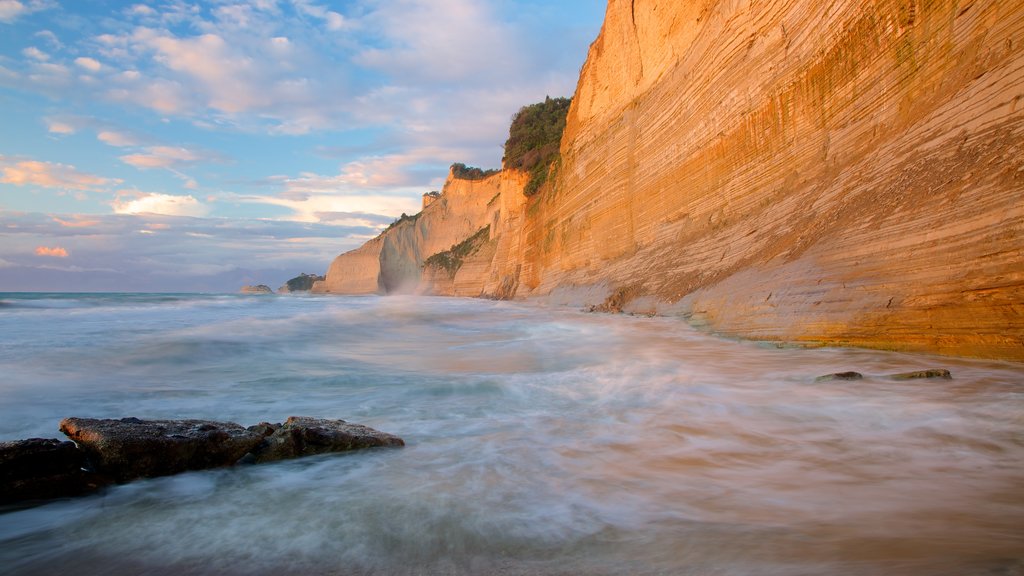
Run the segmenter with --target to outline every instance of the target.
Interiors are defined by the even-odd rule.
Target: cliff
[[[1019,2],[947,0],[784,0],[770,3],[718,0],[610,0],[603,29],[590,49],[567,120],[557,174],[532,198],[499,194],[500,209],[429,246],[402,261],[419,263],[490,225],[482,295],[507,298],[541,297],[600,309],[681,314],[712,330],[748,338],[862,346],[1024,360],[1024,49],[1024,11]],[[523,181],[521,174],[507,172],[493,178]],[[435,270],[426,286],[442,286]]]
[[[431,293],[450,295],[481,296],[483,291],[484,277],[490,275],[490,259],[481,262],[479,255],[474,259],[476,248],[482,247],[486,242],[474,247],[474,254],[464,254],[460,261],[477,262],[476,272],[462,271],[458,285],[470,284],[477,287],[455,289],[453,285],[456,269],[440,270],[424,267],[424,263],[430,256],[450,250],[499,220],[503,193],[512,196],[522,196],[522,186],[517,178],[510,178],[506,172],[492,173],[482,177],[462,175],[457,165],[451,171],[440,195],[431,195],[420,214],[402,218],[378,236],[357,249],[339,256],[332,263],[323,282],[316,283],[312,290],[317,293],[360,294]]]

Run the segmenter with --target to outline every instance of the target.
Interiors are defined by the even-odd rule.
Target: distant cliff
[[[368,244],[335,260],[322,287],[333,292],[421,292],[507,298],[541,297],[600,309],[679,314],[713,330],[750,338],[876,347],[1024,360],[1024,31],[1024,11],[1019,2],[932,0],[785,0],[769,3],[725,1],[610,0],[603,29],[590,49],[567,119],[559,160],[535,195],[520,193],[531,175],[512,169],[476,182],[453,178],[415,220],[401,223]],[[424,267],[430,256],[447,251],[462,253],[456,260],[441,258]]]

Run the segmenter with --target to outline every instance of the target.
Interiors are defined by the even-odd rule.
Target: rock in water
[[[292,416],[282,425],[265,425],[276,428],[254,452],[254,461],[260,463],[311,455],[347,451],[364,448],[389,446],[393,447],[404,446],[404,442],[401,438],[361,425],[348,423],[343,420],[331,420]]]
[[[260,284],[255,286],[251,285],[244,286],[240,289],[240,293],[245,294],[273,294],[273,290],[267,285]]]
[[[163,476],[191,470],[198,470],[232,465],[262,442],[264,436],[234,423],[197,420],[141,420],[136,418],[108,419],[65,418],[60,425],[60,430],[79,445],[96,471],[122,482],[138,478]]]
[[[83,470],[86,456],[72,442],[49,439],[30,439],[0,443],[0,504],[29,500],[41,500],[80,495],[98,489],[107,483],[97,475]]]
[[[859,380],[863,378],[863,375],[857,372],[851,371],[841,372],[820,376],[815,378],[815,382],[822,382],[839,380],[846,381]]]
[[[947,370],[943,369],[930,369],[928,370],[918,371],[894,374],[889,377],[896,380],[927,379],[936,378],[948,379],[952,379],[951,373]]]

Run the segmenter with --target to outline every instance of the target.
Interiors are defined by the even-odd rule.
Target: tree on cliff
[[[525,189],[528,196],[536,193],[546,180],[551,167],[559,158],[560,141],[565,128],[568,110],[571,102],[570,98],[546,98],[544,102],[526,106],[520,109],[513,117],[509,135],[504,147],[505,152],[503,162],[504,168],[514,168],[529,171],[532,176]]]

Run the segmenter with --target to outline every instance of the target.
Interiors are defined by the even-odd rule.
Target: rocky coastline
[[[292,416],[283,423],[260,423],[246,428],[236,423],[201,420],[166,420],[65,418],[59,428],[71,441],[35,438],[0,443],[0,505],[22,505],[62,498],[92,494],[111,485],[192,471],[249,464],[259,464],[314,455],[377,447],[402,447],[405,442],[399,437],[345,421]]]

